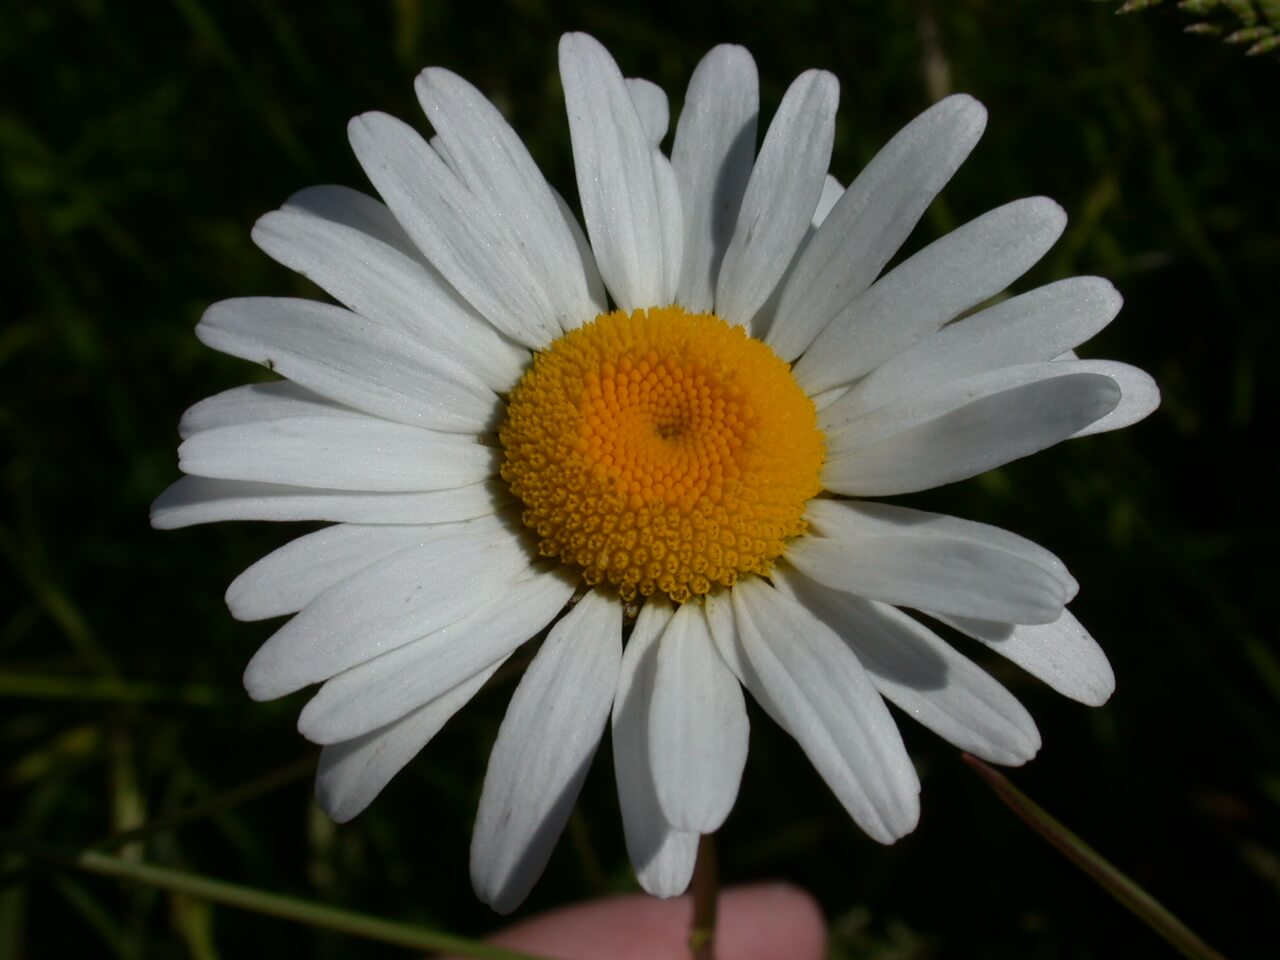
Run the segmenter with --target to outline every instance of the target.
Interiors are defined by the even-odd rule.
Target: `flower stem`
[[[691,888],[694,904],[693,917],[690,930],[689,945],[693,960],[714,960],[714,942],[719,884],[717,861],[714,834],[707,834],[700,837]]]
[[[961,754],[964,761],[981,776],[1007,806],[1034,830],[1090,877],[1096,883],[1189,960],[1224,960],[1223,956],[1205,942],[1140,886],[1110,863],[1020,791],[1006,778],[981,760],[968,754]]]

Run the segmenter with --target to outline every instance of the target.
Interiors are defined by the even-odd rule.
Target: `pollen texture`
[[[789,538],[803,534],[805,502],[818,493],[825,446],[812,402],[797,385],[788,366],[765,345],[711,314],[691,314],[676,306],[602,315],[541,351],[509,397],[507,415],[499,433],[505,457],[500,474],[523,505],[523,522],[538,535],[540,553],[581,568],[588,584],[612,583],[625,600],[659,591],[678,603],[732,584],[746,573],[767,574]]]

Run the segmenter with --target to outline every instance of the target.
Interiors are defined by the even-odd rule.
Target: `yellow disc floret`
[[[796,383],[788,366],[765,345],[712,314],[692,314],[674,306],[602,315],[541,351],[509,397],[507,416],[499,433],[505,456],[500,474],[524,505],[523,522],[538,535],[540,553],[580,567],[588,584],[612,583],[626,600],[660,590],[677,603],[733,583],[746,573],[767,574],[789,538],[803,534],[805,502],[818,493],[825,446],[813,404]]]

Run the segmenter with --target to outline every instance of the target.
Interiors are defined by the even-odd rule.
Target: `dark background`
[[[503,108],[551,180],[572,194],[571,159],[554,49],[563,29],[588,29],[610,48],[627,74],[650,77],[671,92],[674,116],[693,65],[717,41],[745,43],[759,62],[766,117],[799,70],[824,66],[843,83],[833,172],[847,182],[887,138],[942,91],[969,91],[990,108],[988,134],[908,244],[908,252],[976,214],[1021,195],[1052,195],[1072,216],[1065,238],[1019,287],[1086,272],[1111,277],[1127,300],[1119,319],[1080,353],[1131,362],[1153,373],[1165,393],[1161,411],[1137,428],[1081,441],[911,502],[1011,528],[1058,551],[1084,585],[1073,608],[1104,645],[1119,675],[1116,697],[1099,711],[1068,702],[1006,665],[982,658],[1036,714],[1045,749],[1012,779],[1231,957],[1274,957],[1280,890],[1280,670],[1273,623],[1278,583],[1274,409],[1280,206],[1276,109],[1280,65],[1207,38],[1185,36],[1174,13],[1115,17],[1112,3],[1038,2],[640,4],[436,3],[7,3],[0,38],[0,483],[0,803],[7,832],[71,847],[179,810],[316,754],[292,729],[304,695],[252,705],[238,685],[243,665],[274,624],[236,624],[222,607],[222,588],[250,562],[304,528],[243,523],[157,534],[147,526],[147,505],[176,475],[176,418],[195,400],[256,376],[253,368],[200,347],[190,330],[208,303],[235,295],[315,293],[249,243],[253,219],[312,182],[367,186],[344,140],[349,116],[381,108],[423,126],[411,80],[428,63],[460,71]],[[742,795],[720,838],[725,882],[781,877],[814,891],[831,922],[834,957],[1173,957],[1167,947],[1012,817],[945,743],[902,721],[924,785],[921,828],[892,848],[878,847],[851,823],[795,746],[756,711]],[[127,850],[146,861],[472,935],[497,925],[468,887],[466,850],[484,765],[514,674],[465,709],[360,819],[336,828],[311,803],[308,775]],[[397,952],[84,874],[7,874],[0,883],[0,957],[394,956]],[[635,885],[624,853],[606,737],[572,823],[524,913]]]

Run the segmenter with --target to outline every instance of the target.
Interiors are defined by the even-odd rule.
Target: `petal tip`
[[[1025,201],[1032,222],[1040,224],[1048,231],[1059,234],[1064,230],[1068,221],[1068,215],[1064,207],[1055,200],[1046,196],[1037,196],[1029,198]]]
[[[250,589],[242,574],[230,583],[224,594],[224,602],[233,618],[242,622],[252,622],[262,618],[256,609],[250,594]]]
[[[958,117],[973,131],[975,141],[985,129],[989,114],[985,104],[972,95],[963,92],[950,95],[939,103],[944,105]]]
[[[242,677],[242,684],[250,699],[256,702],[264,702],[279,698],[290,691],[281,688],[270,676],[271,670],[262,654],[264,648],[259,648],[258,652],[252,657],[246,667]]]
[[[561,35],[558,46],[558,50],[562,63],[566,57],[583,55],[589,51],[594,52],[605,51],[603,45],[590,34],[580,31],[570,31]]]

